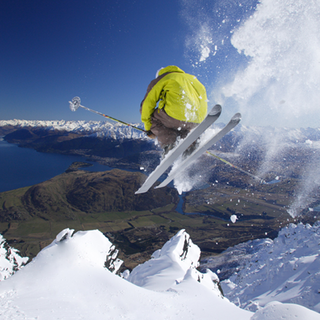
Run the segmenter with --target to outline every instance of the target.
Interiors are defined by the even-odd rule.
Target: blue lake
[[[41,153],[31,149],[25,148],[21,148],[16,145],[8,143],[0,138],[0,192],[2,192],[19,188],[33,185],[47,180],[64,172],[74,161],[81,161],[93,164],[91,167],[82,168],[83,170],[92,171],[104,171],[112,169],[111,167],[101,165],[97,163],[89,161],[85,157],[45,153]]]

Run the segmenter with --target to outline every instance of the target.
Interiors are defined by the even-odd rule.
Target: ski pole
[[[77,96],[73,98],[72,101],[69,101],[69,106],[71,110],[72,111],[74,112],[80,107],[88,111],[95,113],[104,117],[112,120],[123,124],[131,127],[135,129],[146,133],[146,131],[142,129],[125,122],[120,120],[104,114],[100,112],[90,109],[82,105],[81,104],[81,99]]]
[[[266,184],[266,181],[263,179],[248,172],[234,165],[228,161],[214,154],[209,151],[206,151],[207,154],[214,157],[219,160],[240,171],[260,181],[260,183],[265,184]]]

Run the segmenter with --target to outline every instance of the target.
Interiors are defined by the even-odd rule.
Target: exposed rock
[[[22,258],[18,253],[19,251],[11,247],[10,246],[6,241],[0,233],[0,281],[7,279],[9,277],[22,268],[27,262],[29,258],[27,257]]]

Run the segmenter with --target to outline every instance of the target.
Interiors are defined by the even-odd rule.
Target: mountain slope
[[[279,233],[278,237],[273,240],[269,239],[247,243],[247,247],[243,244],[228,249],[228,253],[237,252],[238,248],[241,248],[242,252],[248,252],[243,257],[239,255],[238,270],[229,279],[222,282],[222,287],[225,294],[230,300],[243,308],[253,311],[258,309],[272,301],[277,301],[289,303],[296,303],[302,305],[320,313],[320,223],[315,223],[314,226],[299,224],[297,225],[293,224],[282,229]],[[257,250],[253,247],[256,243],[258,246]],[[236,258],[232,263],[237,263]],[[250,250],[254,253],[248,254]]]
[[[233,305],[226,299],[221,298],[216,292],[207,288],[192,277],[188,276],[178,284],[174,284],[164,292],[158,292],[142,288],[112,273],[104,267],[111,245],[110,241],[98,231],[88,231],[86,232],[79,232],[63,241],[56,240],[49,246],[40,252],[34,260],[20,271],[6,281],[0,283],[0,315],[2,320],[13,319],[17,320],[24,319],[84,319],[118,319],[122,318],[133,319],[193,319],[197,318],[210,319],[214,313],[219,319],[231,319],[236,315],[237,319],[249,320],[252,313],[240,309]],[[182,232],[176,237],[184,239],[186,233]],[[171,251],[175,251],[175,242],[171,242]]]
[[[112,243],[97,230],[83,232],[78,232],[72,236],[72,230],[66,229],[58,235],[52,243],[40,252],[32,262],[8,279],[0,283],[0,315],[2,320],[39,319],[51,320],[108,319],[173,319],[266,320],[288,319],[305,320],[320,320],[319,314],[298,305],[274,303],[255,313],[240,309],[221,296],[220,291],[216,288],[214,283],[208,288],[211,276],[207,277],[196,270],[199,249],[191,241],[189,235],[182,230],[175,235],[162,249],[154,254],[152,259],[141,267],[135,268],[135,278],[143,279],[147,268],[151,281],[148,289],[139,286],[116,275],[106,268],[106,261],[113,255]]]

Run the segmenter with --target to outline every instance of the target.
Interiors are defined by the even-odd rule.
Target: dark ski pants
[[[152,122],[151,131],[154,135],[155,134],[161,147],[163,148],[170,145],[174,144],[178,137],[184,138],[187,136],[191,129],[195,128],[198,124],[196,123],[186,122],[175,119],[171,117],[166,113],[164,109],[156,109],[151,117],[151,124]]]

